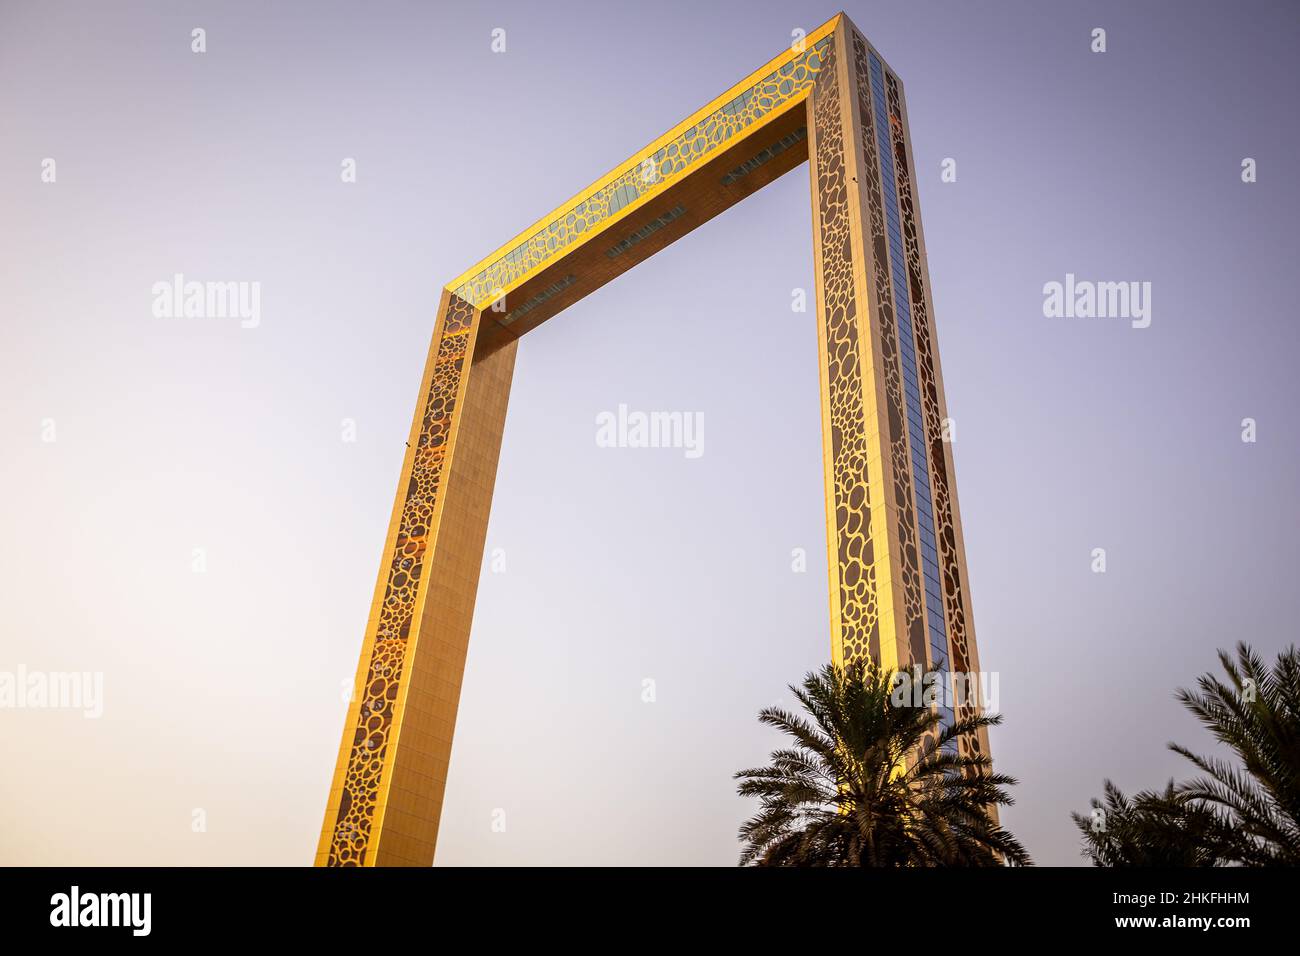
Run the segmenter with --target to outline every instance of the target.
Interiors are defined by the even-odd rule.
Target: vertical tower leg
[[[927,273],[913,186],[900,83],[853,25],[841,17],[825,67],[807,100],[812,190],[830,584],[832,661],[841,664],[870,658],[889,670],[919,665],[945,673],[977,669],[964,561],[953,488],[951,449],[942,436],[943,406]],[[953,707],[951,699],[938,707],[943,725],[978,711],[978,702]],[[964,752],[988,752],[984,732],[962,739]]]
[[[870,658],[891,669],[926,661],[923,619],[921,615],[913,515],[892,304],[887,276],[882,277],[870,199],[869,149],[859,116],[855,59],[848,29],[843,24],[836,30],[829,66],[820,74],[807,104],[812,185],[829,556],[833,661],[840,664]]]
[[[918,376],[928,440],[928,460],[932,481],[937,562],[942,569],[944,602],[951,670],[957,674],[981,674],[971,610],[964,542],[959,513],[951,442],[943,436],[949,421],[936,344],[937,338],[921,221],[911,172],[915,167],[910,141],[909,124],[901,85],[891,73],[885,76],[889,110],[901,120],[891,129],[909,290],[914,314]],[[962,751],[971,756],[990,753],[987,728],[982,728],[974,735],[964,735],[961,740]],[[956,717],[963,720],[981,710],[983,702],[973,695],[973,699],[956,705]],[[997,820],[996,807],[990,807],[990,814]]]
[[[316,858],[316,865],[432,865],[516,347],[514,339],[497,334],[497,326],[462,299],[444,290],[408,446]]]

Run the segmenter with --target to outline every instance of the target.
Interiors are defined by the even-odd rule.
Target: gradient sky
[[[440,287],[503,242],[835,13],[837,8],[802,2],[664,3],[0,3],[0,456],[0,669],[103,672],[103,718],[56,710],[0,710],[0,863],[305,864],[312,860],[322,815]],[[1108,776],[1130,791],[1185,773],[1164,743],[1209,744],[1171,695],[1215,664],[1214,650],[1245,638],[1270,656],[1295,639],[1300,396],[1295,301],[1298,7],[1287,3],[894,3],[845,7],[899,73],[907,89],[982,664],[999,675],[1004,725],[991,735],[995,761],[1021,781],[1003,820],[1041,864],[1080,863],[1070,810],[1083,810]],[[813,289],[808,171],[805,165],[531,333],[521,342],[488,541],[506,567],[483,572],[438,850],[437,864],[734,864],[737,827],[755,806],[736,797],[733,771],[761,763],[778,740],[754,716],[829,655],[815,316],[791,312],[791,289]],[[154,317],[151,287],[179,272],[192,279],[261,282],[261,323]],[[1152,283],[1152,323],[1043,317],[1043,284],[1066,277]],[[618,407],[703,412],[705,453],[596,447],[595,417]],[[1108,52],[1089,52],[1091,28],[1107,29]],[[1258,160],[1258,183],[1241,182],[1242,158]],[[192,28],[207,29],[207,53],[190,52]],[[358,182],[339,181],[344,158],[357,159]],[[1241,442],[1244,417],[1258,421],[1258,442]],[[808,551],[807,573],[791,572],[793,548]],[[939,181],[944,158],[957,160],[957,182]],[[490,52],[492,29],[506,30],[507,52]],[[40,181],[44,158],[57,160],[57,182]],[[1107,549],[1107,573],[1091,572],[1096,547]],[[656,680],[657,702],[641,702],[643,679]]]

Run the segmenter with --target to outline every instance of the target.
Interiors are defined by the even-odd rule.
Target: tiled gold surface
[[[479,334],[483,322],[479,312],[450,292],[445,292],[427,365],[421,402],[411,434],[381,573],[317,855],[317,863],[337,865],[431,862],[458,701],[516,347],[514,339],[495,341]]]

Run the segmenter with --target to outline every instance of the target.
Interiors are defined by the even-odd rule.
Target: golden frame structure
[[[902,83],[847,17],[839,14],[449,283],[442,294],[317,851],[316,865],[432,865],[517,343],[523,334],[807,159],[811,172],[828,554],[832,661],[840,664],[869,656],[888,669],[919,665],[966,674],[979,671],[941,375]],[[964,752],[988,753],[988,740],[982,733],[961,738]],[[954,708],[958,719],[979,709],[969,698]]]

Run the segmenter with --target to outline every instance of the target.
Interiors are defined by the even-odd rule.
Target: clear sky
[[[40,3],[0,1],[0,477],[0,670],[101,672],[102,717],[66,710],[0,709],[0,863],[307,864],[315,845],[440,287],[474,262],[835,13],[838,8],[790,0],[723,3]],[[1295,292],[1297,9],[1292,3],[889,3],[844,8],[899,72],[908,95],[982,666],[998,673],[1003,726],[991,736],[997,766],[1021,779],[1003,819],[1042,864],[1079,863],[1070,810],[1084,810],[1107,776],[1132,791],[1184,773],[1165,741],[1208,745],[1171,697],[1239,638],[1271,655],[1295,638],[1299,447]],[[760,763],[778,740],[754,716],[829,655],[815,318],[791,309],[792,289],[812,290],[808,172],[805,165],[557,317],[521,341],[488,542],[505,566],[483,573],[436,863],[734,864],[737,827],[754,807],[734,795],[733,771]],[[596,417],[619,407],[702,413],[705,452],[597,447]],[[153,286],[174,276],[261,283],[259,322],[155,316]],[[1151,321],[1044,317],[1043,286],[1066,278],[1151,283]],[[1094,27],[1107,30],[1107,52],[1089,51]],[[1242,183],[1243,158],[1257,160],[1258,182]],[[193,28],[206,29],[206,53],[191,52]],[[1242,419],[1257,421],[1257,442],[1242,442]],[[795,548],[808,552],[806,573],[790,570]]]

